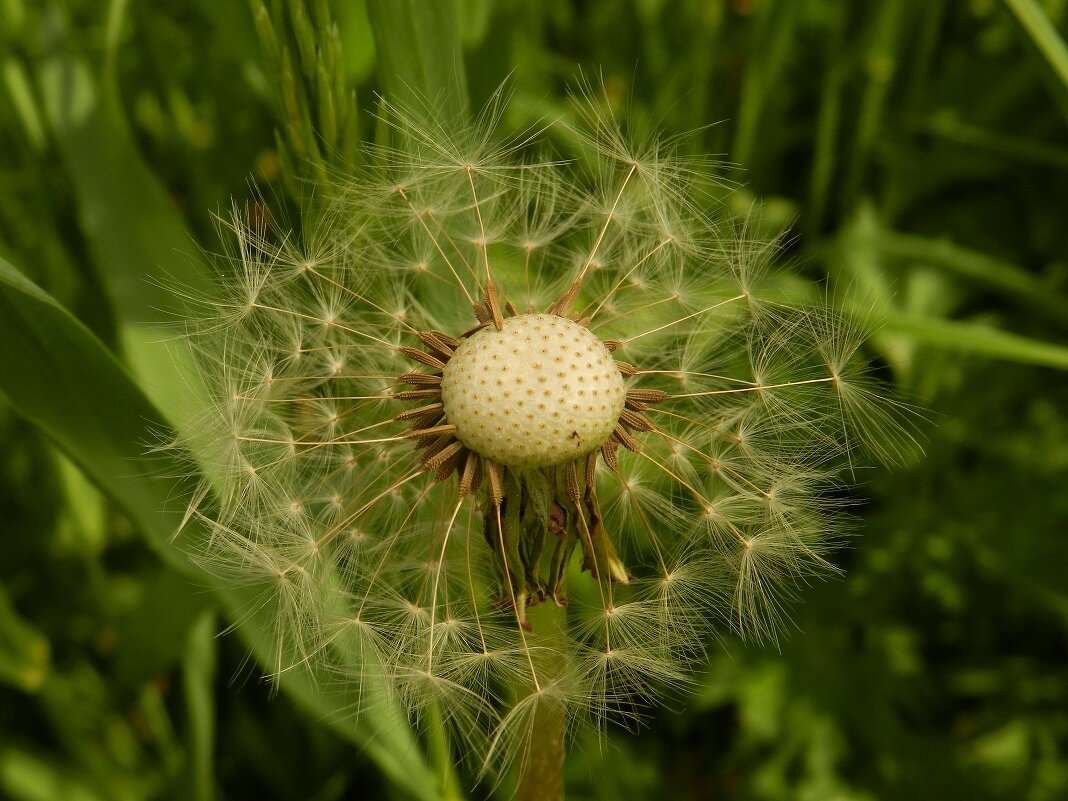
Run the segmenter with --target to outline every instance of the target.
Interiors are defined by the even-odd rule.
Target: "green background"
[[[502,134],[573,113],[567,90],[583,74],[631,124],[681,138],[679,148],[729,159],[720,176],[736,184],[720,211],[743,218],[758,199],[769,234],[788,224],[795,233],[784,255],[807,288],[828,278],[842,304],[874,308],[873,360],[907,400],[925,409],[925,458],[892,471],[869,471],[855,492],[862,534],[835,557],[846,576],[807,588],[795,609],[796,630],[775,649],[745,645],[726,635],[690,694],[651,714],[639,731],[578,735],[568,766],[569,799],[1059,799],[1068,797],[1068,58],[1065,0],[603,0],[597,1],[281,0],[0,0],[0,799],[293,799],[490,797],[494,790],[450,775],[448,755],[387,712],[353,719],[326,677],[294,676],[271,688],[253,658],[267,646],[239,588],[214,586],[170,543],[190,485],[189,466],[147,451],[196,401],[192,375],[165,327],[176,307],[175,287],[204,287],[203,253],[221,249],[212,216],[259,193],[271,206],[295,208],[311,184],[359,157],[356,142],[382,138],[375,93],[422,92],[475,110],[507,79]]]

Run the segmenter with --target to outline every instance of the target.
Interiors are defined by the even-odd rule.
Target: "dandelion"
[[[462,751],[487,772],[515,758],[528,796],[553,797],[551,788],[529,789],[558,771],[567,726],[634,720],[657,699],[685,685],[716,633],[728,626],[746,636],[775,640],[789,600],[811,577],[834,569],[825,557],[841,535],[842,510],[833,492],[865,458],[899,459],[911,445],[898,408],[871,378],[861,353],[864,328],[823,303],[795,306],[764,298],[778,246],[709,217],[702,188],[713,165],[677,157],[665,143],[632,144],[611,116],[588,101],[571,131],[589,158],[579,164],[532,157],[534,135],[499,144],[492,136],[493,115],[459,127],[423,111],[387,109],[399,149],[372,148],[366,166],[330,188],[326,211],[298,237],[236,210],[219,293],[192,326],[210,406],[186,437],[211,477],[189,512],[208,532],[197,554],[210,571],[260,587],[276,611],[277,671],[320,660],[357,685],[373,670],[414,718],[445,722]]]

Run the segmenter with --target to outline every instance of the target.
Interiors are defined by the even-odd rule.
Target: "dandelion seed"
[[[416,720],[434,703],[479,763],[491,767],[543,719],[623,720],[682,685],[723,621],[743,634],[773,639],[797,586],[828,569],[827,550],[841,535],[826,490],[864,455],[900,460],[911,447],[899,404],[887,399],[858,355],[863,329],[827,306],[791,308],[760,299],[760,276],[777,247],[707,217],[696,187],[703,165],[676,158],[661,144],[633,148],[612,118],[588,103],[574,132],[597,157],[589,172],[554,160],[524,161],[532,136],[496,146],[486,121],[462,130],[399,108],[387,113],[409,150],[383,150],[333,192],[326,224],[312,227],[308,242],[273,245],[265,233],[235,213],[235,271],[192,332],[212,402],[186,438],[211,475],[195,513],[211,530],[199,558],[214,571],[266,587],[278,610],[278,670],[329,656],[330,643],[343,632],[356,640]],[[566,609],[567,619],[549,639],[531,622],[538,607]],[[365,666],[338,664],[358,684]]]

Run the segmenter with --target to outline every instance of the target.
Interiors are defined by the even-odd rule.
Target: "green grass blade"
[[[277,86],[278,148],[287,190],[302,207],[310,203],[309,178],[314,183],[326,182],[334,168],[346,168],[357,155],[358,125],[354,90],[346,82],[344,42],[326,3],[300,0],[269,4],[264,0],[251,0],[250,6],[269,81]]]
[[[856,201],[862,194],[864,182],[877,142],[884,132],[882,123],[887,110],[888,100],[901,55],[900,42],[906,22],[906,3],[902,0],[888,0],[877,5],[877,11],[873,12],[869,33],[864,45],[863,70],[866,79],[856,117],[854,136],[847,166],[844,195],[847,205]]]
[[[783,71],[788,64],[797,39],[796,32],[800,2],[776,0],[760,4],[753,45],[750,49],[739,104],[737,128],[731,154],[732,159],[748,170],[756,170],[762,161],[757,151],[764,126],[770,126],[768,118],[769,98],[778,87]]]
[[[213,688],[217,662],[216,627],[215,615],[209,611],[202,614],[189,633],[182,665],[183,688],[188,722],[188,781],[190,801],[211,801],[214,797],[215,706]]]
[[[13,801],[41,801],[45,799],[61,798],[65,801],[108,801],[99,792],[90,778],[77,766],[60,761],[38,752],[18,747],[6,742],[0,745],[0,792],[4,793],[4,798]],[[111,795],[112,799],[122,796]]]
[[[175,304],[168,286],[178,283],[189,290],[203,288],[207,281],[196,257],[197,249],[162,185],[144,162],[121,117],[102,96],[87,65],[59,48],[40,65],[39,78],[45,114],[65,163],[73,185],[80,223],[99,273],[116,312],[127,322],[158,322],[166,310]]]
[[[0,350],[0,388],[16,409],[56,441],[110,495],[119,501],[133,521],[145,531],[156,545],[166,545],[176,525],[174,503],[160,503],[167,490],[149,479],[150,467],[143,457],[154,428],[163,422],[105,346],[50,297],[6,262],[0,259],[0,333],[6,346]]]
[[[1062,112],[1068,117],[1068,47],[1052,22],[1039,4],[1033,0],[1004,0],[1026,43],[1038,57],[1037,61],[1043,69],[1046,82]]]
[[[193,571],[187,556],[170,542],[182,518],[193,478],[180,481],[162,476],[185,474],[189,466],[145,458],[146,449],[167,428],[164,420],[118,362],[93,334],[43,291],[4,260],[0,259],[0,390],[15,410],[51,437],[122,508],[168,565],[184,574]],[[290,670],[280,678],[280,687],[313,718],[331,726],[338,734],[364,749],[396,786],[419,801],[435,801],[439,796],[438,783],[404,717],[385,704],[371,708],[355,721],[339,713],[339,700],[322,689],[334,685],[334,677]],[[271,665],[274,658],[270,611],[257,604],[253,589],[217,585],[213,588],[225,612],[242,622],[238,629],[260,664]]]
[[[831,23],[825,54],[825,76],[822,82],[817,120],[812,169],[810,176],[806,225],[811,233],[818,233],[824,217],[830,187],[834,172],[841,117],[842,91],[847,73],[846,62],[842,57],[842,44],[846,22],[846,10],[842,8]]]
[[[49,674],[51,667],[51,647],[48,639],[29,622],[21,617],[11,603],[4,586],[0,583],[0,684],[9,684],[25,692],[35,692],[39,690]]]
[[[936,347],[991,358],[1068,370],[1068,347],[1033,339],[979,324],[954,321],[936,318],[887,312],[877,316],[882,332],[902,335],[917,342]]]
[[[367,6],[379,59],[378,72],[384,91],[392,102],[419,106],[430,101],[448,117],[463,119],[468,111],[467,83],[454,0],[368,0]]]
[[[45,146],[44,124],[31,87],[28,75],[22,64],[14,58],[9,56],[0,63],[0,77],[9,98],[13,115],[19,122],[27,140],[35,154],[40,154]]]
[[[940,268],[948,272],[987,284],[1026,301],[1029,307],[1043,310],[1056,320],[1068,323],[1068,299],[1034,275],[1010,263],[955,244],[951,241],[897,233],[879,232],[876,236],[878,249],[889,257]]]
[[[918,132],[929,134],[955,144],[963,145],[997,158],[1068,171],[1068,148],[1043,143],[1034,139],[998,133],[962,121],[952,112],[940,113],[908,123],[907,127]]]

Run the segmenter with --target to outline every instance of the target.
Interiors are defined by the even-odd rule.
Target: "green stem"
[[[550,697],[536,707],[532,724],[529,728],[522,746],[516,797],[518,801],[560,801],[564,798],[565,718],[563,705]],[[564,664],[563,649],[567,626],[566,610],[549,600],[528,609],[528,618],[533,630],[527,634],[528,645],[548,657],[539,662],[539,679],[543,682],[556,680]]]
[[[433,702],[428,709],[427,742],[429,755],[441,782],[442,801],[464,801],[465,797],[457,775],[453,755],[439,705]]]

